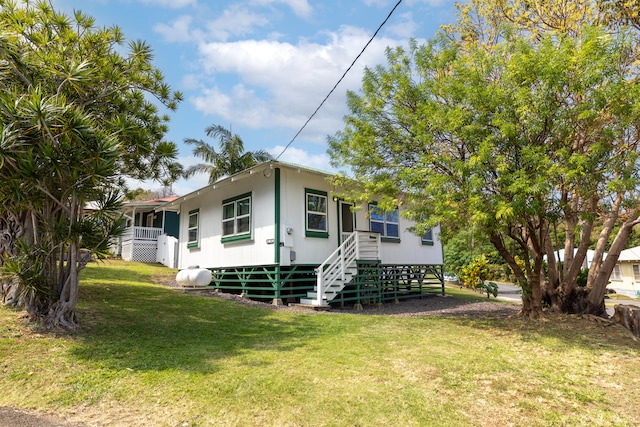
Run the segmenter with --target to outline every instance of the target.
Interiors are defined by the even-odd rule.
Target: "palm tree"
[[[186,179],[198,173],[207,173],[209,176],[209,183],[212,184],[222,177],[231,175],[246,169],[258,163],[270,160],[272,160],[272,156],[264,150],[252,151],[244,152],[244,144],[239,135],[230,133],[231,131],[219,125],[211,125],[205,129],[206,135],[212,138],[219,138],[219,143],[220,151],[218,152],[209,144],[203,141],[190,138],[184,140],[186,144],[194,145],[193,154],[207,162],[191,166],[186,169],[184,173]]]

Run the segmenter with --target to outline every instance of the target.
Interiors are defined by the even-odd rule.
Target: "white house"
[[[438,227],[419,237],[408,230],[414,224],[403,217],[398,209],[387,213],[378,211],[374,200],[366,206],[355,207],[336,196],[337,192],[327,173],[281,162],[273,161],[260,164],[165,204],[160,209],[179,212],[179,232],[178,269],[201,268],[212,270],[213,276],[211,286],[225,291],[243,293],[246,297],[325,306],[339,302],[352,301],[359,305],[362,301],[381,302],[432,292],[443,293],[443,255]]]
[[[610,282],[607,288],[615,290],[618,293],[633,297],[640,297],[640,246],[622,250],[610,278]]]
[[[123,203],[122,213],[126,219],[126,229],[124,233],[115,244],[114,253],[126,261],[152,262],[160,262],[169,267],[175,268],[174,241],[177,241],[179,224],[176,212],[169,212],[157,209],[166,203],[175,200],[177,196],[170,196],[156,199],[134,202]]]

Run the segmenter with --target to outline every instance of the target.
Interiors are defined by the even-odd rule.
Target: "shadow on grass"
[[[309,345],[317,337],[344,334],[344,340],[350,340],[349,334],[365,331],[372,322],[363,320],[361,316],[343,314],[310,316],[258,307],[248,307],[234,302],[180,293],[164,287],[150,285],[148,281],[152,275],[130,271],[123,275],[116,269],[95,269],[81,287],[79,314],[82,330],[77,334],[78,344],[71,354],[98,366],[110,369],[145,371],[180,370],[204,373],[216,372],[225,363],[224,359],[247,353],[249,364],[271,363],[275,352],[286,352]],[[605,328],[574,316],[550,316],[547,322],[509,317],[518,310],[509,304],[496,304],[499,314],[486,312],[486,298],[430,297],[420,301],[417,311],[409,314],[421,320],[389,319],[387,323],[420,335],[424,320],[436,318],[430,326],[437,325],[445,335],[448,329],[468,328],[499,336],[517,336],[519,340],[539,343],[559,349],[578,347],[598,352],[603,351],[640,353],[640,344],[632,340],[626,331],[617,326]],[[404,301],[394,306],[392,314],[402,313]]]
[[[305,344],[305,337],[318,335],[320,327],[317,322],[299,322],[292,316],[276,315],[272,310],[264,308],[248,308],[233,302],[184,294],[170,289],[143,283],[134,283],[136,279],[147,279],[146,275],[127,275],[126,282],[116,275],[91,279],[89,284],[81,286],[80,304],[78,313],[82,327],[77,336],[79,345],[71,352],[77,357],[110,369],[124,369],[140,371],[176,369],[207,373],[216,371],[216,361],[249,351],[287,351]]]

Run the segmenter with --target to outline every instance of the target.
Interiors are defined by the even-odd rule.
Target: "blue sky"
[[[171,119],[167,139],[176,142],[180,149],[180,162],[186,167],[199,161],[192,156],[192,148],[182,143],[185,138],[203,139],[217,147],[217,141],[205,136],[205,127],[214,124],[224,125],[241,136],[247,150],[266,150],[275,156],[279,155],[339,79],[395,5],[398,0],[235,0],[52,0],[56,9],[69,14],[78,9],[94,17],[98,26],[118,25],[128,39],[143,39],[151,45],[155,53],[154,63],[165,75],[167,83],[186,97],[176,112],[168,112]],[[343,116],[347,113],[345,91],[360,89],[363,67],[384,63],[384,49],[389,46],[406,45],[410,38],[431,39],[439,26],[456,20],[453,0],[404,0],[364,54],[318,113],[280,158],[280,160],[329,171],[326,137],[343,128]],[[177,181],[173,192],[182,196],[207,184],[207,176]],[[149,189],[159,189],[158,183],[138,184]]]

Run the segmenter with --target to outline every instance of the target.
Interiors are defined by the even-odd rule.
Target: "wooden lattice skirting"
[[[338,304],[352,303],[357,304],[395,302],[403,299],[420,297],[427,294],[444,294],[443,265],[381,264],[377,261],[358,261],[358,272],[353,279],[331,303]],[[243,295],[248,298],[267,301],[281,300],[285,303],[297,303],[315,288],[317,279],[315,271],[318,265],[281,266],[274,265],[247,266],[220,268],[211,268],[213,275],[211,286],[205,288]]]

